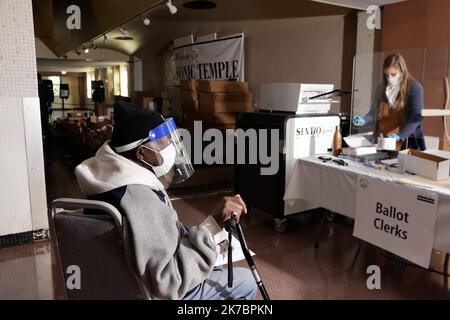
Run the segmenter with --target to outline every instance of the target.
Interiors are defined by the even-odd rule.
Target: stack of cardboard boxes
[[[193,113],[198,112],[199,108],[199,99],[198,101],[199,96],[197,88],[197,80],[182,80],[180,83],[182,104],[183,112],[191,112]]]
[[[214,128],[223,129],[234,129],[236,126],[236,117],[238,113],[244,112],[248,112],[252,110],[252,95],[249,91],[248,83],[222,80],[181,80],[182,103],[184,115],[184,127],[188,129],[192,129],[194,125],[194,121],[202,121],[204,129]]]

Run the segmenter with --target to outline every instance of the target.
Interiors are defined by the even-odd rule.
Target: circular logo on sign
[[[360,183],[361,188],[366,189],[368,186],[369,185],[368,180],[364,179],[362,179],[361,178]]]

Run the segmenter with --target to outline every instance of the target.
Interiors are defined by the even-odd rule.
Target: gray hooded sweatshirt
[[[77,167],[75,171],[79,185],[83,193],[89,197],[114,191],[120,188],[124,191],[113,205],[124,215],[128,223],[124,225],[124,234],[128,235],[125,239],[125,245],[129,250],[137,275],[146,287],[153,299],[170,299],[175,300],[182,299],[186,294],[204,281],[211,273],[217,258],[216,247],[214,236],[222,230],[211,215],[204,222],[186,232],[170,202],[162,184],[152,172],[125,158],[114,152],[107,142],[102,146],[94,157],[85,161]],[[154,191],[164,194],[168,202],[163,202]]]

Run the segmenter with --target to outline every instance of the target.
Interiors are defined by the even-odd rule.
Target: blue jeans
[[[215,268],[207,279],[202,283],[187,294],[183,300],[255,300],[256,298],[257,286],[250,270],[243,268],[237,268],[233,268],[233,287],[228,289],[228,274],[227,269]]]

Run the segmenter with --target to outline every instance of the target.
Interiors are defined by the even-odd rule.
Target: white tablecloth
[[[344,167],[332,162],[324,163],[316,157],[298,159],[292,174],[287,182],[284,200],[288,206],[297,200],[305,200],[313,204],[318,208],[324,208],[351,218],[355,218],[355,206],[356,184],[359,175],[363,175],[381,179],[393,183],[400,183],[399,180],[405,178],[405,175],[373,169],[365,166],[361,163],[351,161],[347,161],[350,166]],[[450,187],[427,189],[439,195],[439,200],[434,240],[434,248],[441,251],[450,253]],[[405,188],[424,188],[422,187],[403,184]]]

